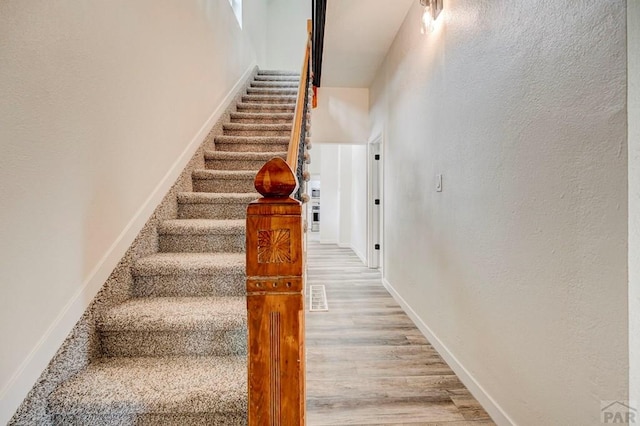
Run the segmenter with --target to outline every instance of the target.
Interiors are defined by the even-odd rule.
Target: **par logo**
[[[636,424],[637,410],[629,401],[601,401],[601,422],[607,424]]]

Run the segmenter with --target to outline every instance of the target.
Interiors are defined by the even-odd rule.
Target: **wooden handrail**
[[[307,101],[306,92],[309,82],[309,74],[311,54],[312,32],[312,20],[307,20],[307,41],[304,58],[302,66],[294,115],[294,122],[287,154],[287,162],[294,172],[298,166],[299,146],[301,138],[303,117],[305,109],[305,104]]]
[[[247,210],[246,233],[246,272],[248,343],[248,421],[250,426],[303,426],[305,422],[305,405],[304,292],[305,294],[302,203],[291,197],[301,180],[304,166],[300,151],[308,148],[305,141],[309,73],[311,24],[309,20],[308,25],[309,34],[298,92],[292,132],[286,161],[278,157],[273,158],[263,166],[256,176],[254,186],[263,197],[249,204]]]

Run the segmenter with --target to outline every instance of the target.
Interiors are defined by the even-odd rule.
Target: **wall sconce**
[[[433,30],[433,26],[435,21],[438,17],[443,8],[443,0],[419,0],[424,9],[421,26],[421,33],[424,34]]]

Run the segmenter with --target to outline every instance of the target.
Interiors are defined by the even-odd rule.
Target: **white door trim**
[[[383,136],[381,132],[380,134],[371,139],[367,147],[367,185],[368,189],[367,202],[367,259],[369,268],[378,268],[382,269],[383,263],[383,220],[384,214],[383,183]],[[376,198],[380,199],[380,205],[375,205],[374,202]],[[380,154],[380,160],[375,160],[373,156],[377,154]],[[380,244],[380,250],[375,250],[375,244]],[[377,186],[375,181],[377,178]]]

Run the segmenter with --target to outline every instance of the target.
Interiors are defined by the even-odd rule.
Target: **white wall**
[[[338,244],[342,247],[351,247],[351,227],[352,195],[352,181],[351,177],[352,171],[352,145],[339,145],[339,153],[340,159],[338,172],[339,176],[338,192],[339,198],[339,217]]]
[[[320,203],[320,243],[337,244],[339,238],[340,216],[340,178],[339,174],[340,166],[340,149],[339,145],[333,144],[314,144],[314,150],[319,149],[322,157],[320,177],[321,184]]]
[[[240,29],[227,0],[153,0],[97,2],[29,0],[0,2],[0,201],[0,274],[0,424],[7,421],[77,320],[209,130],[205,125],[227,95],[256,61],[250,41]]]
[[[625,0],[598,2],[515,2],[508,0],[449,0],[432,34],[420,35],[421,9],[415,1],[371,88],[372,136],[384,129],[385,277],[426,333],[499,423],[600,425],[600,400],[626,399],[628,383],[627,307],[627,196]],[[444,174],[444,192],[435,192],[435,175]]]
[[[243,10],[243,29],[247,34],[253,50],[255,52],[257,64],[262,68],[266,68],[267,64],[267,20],[268,8],[267,4],[268,0],[242,0]]]
[[[311,161],[308,166],[308,172],[313,176],[319,175],[321,173],[322,153],[321,145],[317,145],[314,143],[311,144],[312,149],[309,152]]]
[[[326,143],[330,142],[363,144],[367,142],[369,134],[369,90],[358,88],[339,88],[322,86],[318,90],[318,107],[313,111],[312,120],[313,137],[315,141]]]
[[[267,27],[266,68],[270,69],[285,70],[300,72],[304,56],[307,37],[307,20],[311,18],[311,1],[291,0],[267,0]]]
[[[367,145],[352,145],[351,183],[352,195],[351,193],[350,229],[351,233],[350,242],[350,246],[363,262],[367,262],[367,201],[368,197],[367,174]]]
[[[630,392],[629,399],[636,402],[635,409],[640,401],[640,1],[631,0],[627,2],[628,12],[628,121],[629,153],[629,316],[629,341],[630,349],[629,353],[630,367]]]

